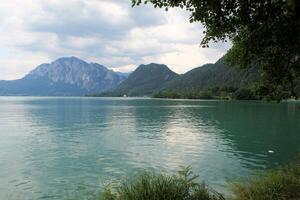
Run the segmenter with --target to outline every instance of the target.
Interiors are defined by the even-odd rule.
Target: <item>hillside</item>
[[[117,73],[97,63],[88,63],[75,57],[64,57],[66,58],[61,58],[49,64],[42,64],[28,74],[23,78],[11,81],[0,81],[0,95],[26,95],[49,96],[81,96],[87,93],[94,93],[113,89],[125,79],[126,79],[126,74]]]
[[[240,69],[236,67],[225,66],[223,59],[221,59],[214,64],[207,64],[200,67],[195,68],[167,83],[163,87],[163,89],[170,89],[178,91],[197,90],[205,90],[209,88],[216,87],[237,87],[235,88],[249,87],[256,81],[259,79],[259,73],[258,68],[254,67],[245,69]]]
[[[115,89],[110,92],[106,92],[99,95],[102,96],[124,96],[122,95],[131,96],[143,96],[152,95],[156,91],[160,90],[163,86],[163,85],[168,82],[179,76],[175,72],[171,71],[166,65],[152,63],[147,65],[140,65],[135,71],[130,74],[128,78],[124,81]]]

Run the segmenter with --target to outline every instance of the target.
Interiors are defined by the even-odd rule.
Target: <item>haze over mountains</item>
[[[0,81],[0,95],[21,95],[44,96],[83,96],[87,94],[96,94],[96,96],[150,96],[155,92],[162,90],[174,90],[178,91],[197,90],[203,90],[213,87],[226,87],[230,86],[237,87],[248,87],[259,79],[259,73],[257,68],[242,69],[225,66],[223,58],[214,64],[208,64],[194,69],[182,75],[177,74],[171,70],[166,65],[153,63],[146,65],[140,65],[135,71],[130,74],[126,73],[115,72],[106,68],[102,65],[95,63],[88,63],[75,57],[65,57],[48,64],[42,64],[28,74],[23,78],[11,81]]]
[[[126,79],[128,75],[112,71],[101,65],[96,63],[88,63],[75,57],[66,57],[64,58],[60,58],[49,64],[42,64],[28,74],[23,78],[11,81],[0,81],[0,95],[20,95],[53,96],[82,96],[88,93],[93,93],[100,92],[112,89]]]

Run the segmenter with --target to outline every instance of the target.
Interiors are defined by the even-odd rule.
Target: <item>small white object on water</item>
[[[274,153],[274,151],[272,150],[268,150],[268,153]]]

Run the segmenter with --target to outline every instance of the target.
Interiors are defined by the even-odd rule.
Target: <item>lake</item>
[[[89,191],[95,191],[114,180],[119,180],[137,173],[144,169],[170,173],[174,173],[182,166],[190,165],[195,173],[200,175],[199,179],[207,182],[215,188],[221,191],[225,190],[229,182],[235,181],[244,176],[252,174],[259,170],[269,169],[292,160],[300,149],[300,102],[267,103],[263,102],[237,101],[213,101],[169,100],[138,98],[83,98],[27,97],[0,97],[0,199],[60,199]]]

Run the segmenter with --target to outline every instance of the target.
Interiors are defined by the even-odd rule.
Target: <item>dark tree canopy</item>
[[[214,42],[230,40],[233,44],[233,46],[226,55],[228,62],[243,67],[258,65],[262,68],[262,77],[261,86],[259,86],[259,91],[263,91],[265,95],[282,98],[297,97],[295,89],[296,85],[300,83],[299,79],[300,75],[300,31],[299,0],[132,0],[133,6],[139,5],[142,3],[150,3],[157,7],[168,9],[175,7],[179,7],[190,12],[190,23],[199,22],[203,24],[206,29],[204,33],[205,35],[201,43],[202,47],[208,47],[210,41]],[[287,93],[282,91],[289,91]]]

